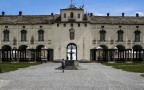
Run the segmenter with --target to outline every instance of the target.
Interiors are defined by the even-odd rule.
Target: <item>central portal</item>
[[[77,60],[77,47],[74,43],[70,43],[69,45],[68,43],[67,50],[67,60]]]

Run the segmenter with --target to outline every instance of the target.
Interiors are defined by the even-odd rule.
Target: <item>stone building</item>
[[[1,50],[0,57],[0,61],[38,61],[44,58],[49,61],[59,61],[62,59],[70,60],[89,61],[101,61],[99,62],[106,61],[143,61],[144,51],[143,49],[144,45],[144,17],[138,15],[137,13],[136,16],[125,16],[123,12],[121,16],[111,16],[108,12],[106,16],[94,16],[93,13],[85,13],[82,7],[78,8],[71,4],[68,8],[62,9],[60,10],[60,14],[51,13],[51,15],[22,15],[22,13],[20,10],[19,15],[5,15],[5,12],[2,12],[2,15],[0,17],[0,37],[1,41],[0,44]]]

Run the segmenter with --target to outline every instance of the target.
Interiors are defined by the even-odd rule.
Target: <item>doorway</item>
[[[67,60],[77,60],[77,47],[74,43],[70,43],[69,45],[68,43],[67,50]]]

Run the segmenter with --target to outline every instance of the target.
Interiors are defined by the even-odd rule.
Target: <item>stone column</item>
[[[95,55],[94,54],[95,58],[95,61],[97,61],[97,53],[95,48],[93,51],[93,52]]]
[[[108,61],[110,61],[110,54],[111,50],[109,49],[107,53],[108,53]]]
[[[142,56],[143,60],[143,64],[144,62],[144,50],[143,48],[143,54]]]
[[[1,57],[2,51],[0,49],[0,64],[2,62],[2,58]]]
[[[34,62],[36,62],[36,50],[34,50]]]
[[[113,60],[115,63],[115,50],[113,50]]]
[[[129,51],[131,52],[130,55],[130,61],[132,61],[132,49]]]
[[[17,48],[17,62],[19,62],[19,50]]]
[[[14,62],[13,55],[13,48],[10,52],[10,56],[11,62]]]

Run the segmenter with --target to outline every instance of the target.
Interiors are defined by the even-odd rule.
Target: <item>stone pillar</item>
[[[125,48],[125,61],[127,61],[127,50]]]
[[[17,48],[17,62],[19,62],[19,50]]]
[[[130,55],[130,61],[132,61],[132,49],[129,51],[131,52]]]
[[[14,62],[13,55],[13,48],[10,52],[10,56],[11,62]]]
[[[115,50],[111,50],[113,51],[113,60],[115,63]]]
[[[0,49],[0,64],[2,62],[2,58],[1,57],[2,51]]]
[[[135,57],[134,53],[134,49],[133,51],[133,55],[132,53],[133,57],[133,60],[132,60],[134,63],[134,57],[135,59],[134,55]]]
[[[95,60],[96,62],[97,60],[96,48],[95,50],[94,48],[93,52],[95,55],[94,54]]]
[[[34,50],[34,62],[36,62],[36,57],[37,53],[36,55],[36,50]]]
[[[139,57],[140,61],[142,61],[141,58],[142,60],[141,55],[141,51],[142,53],[141,49],[139,52]]]
[[[109,48],[108,53],[108,61],[110,61],[110,54],[111,50]]]
[[[143,64],[144,62],[144,48],[143,50],[143,56],[142,54]]]

